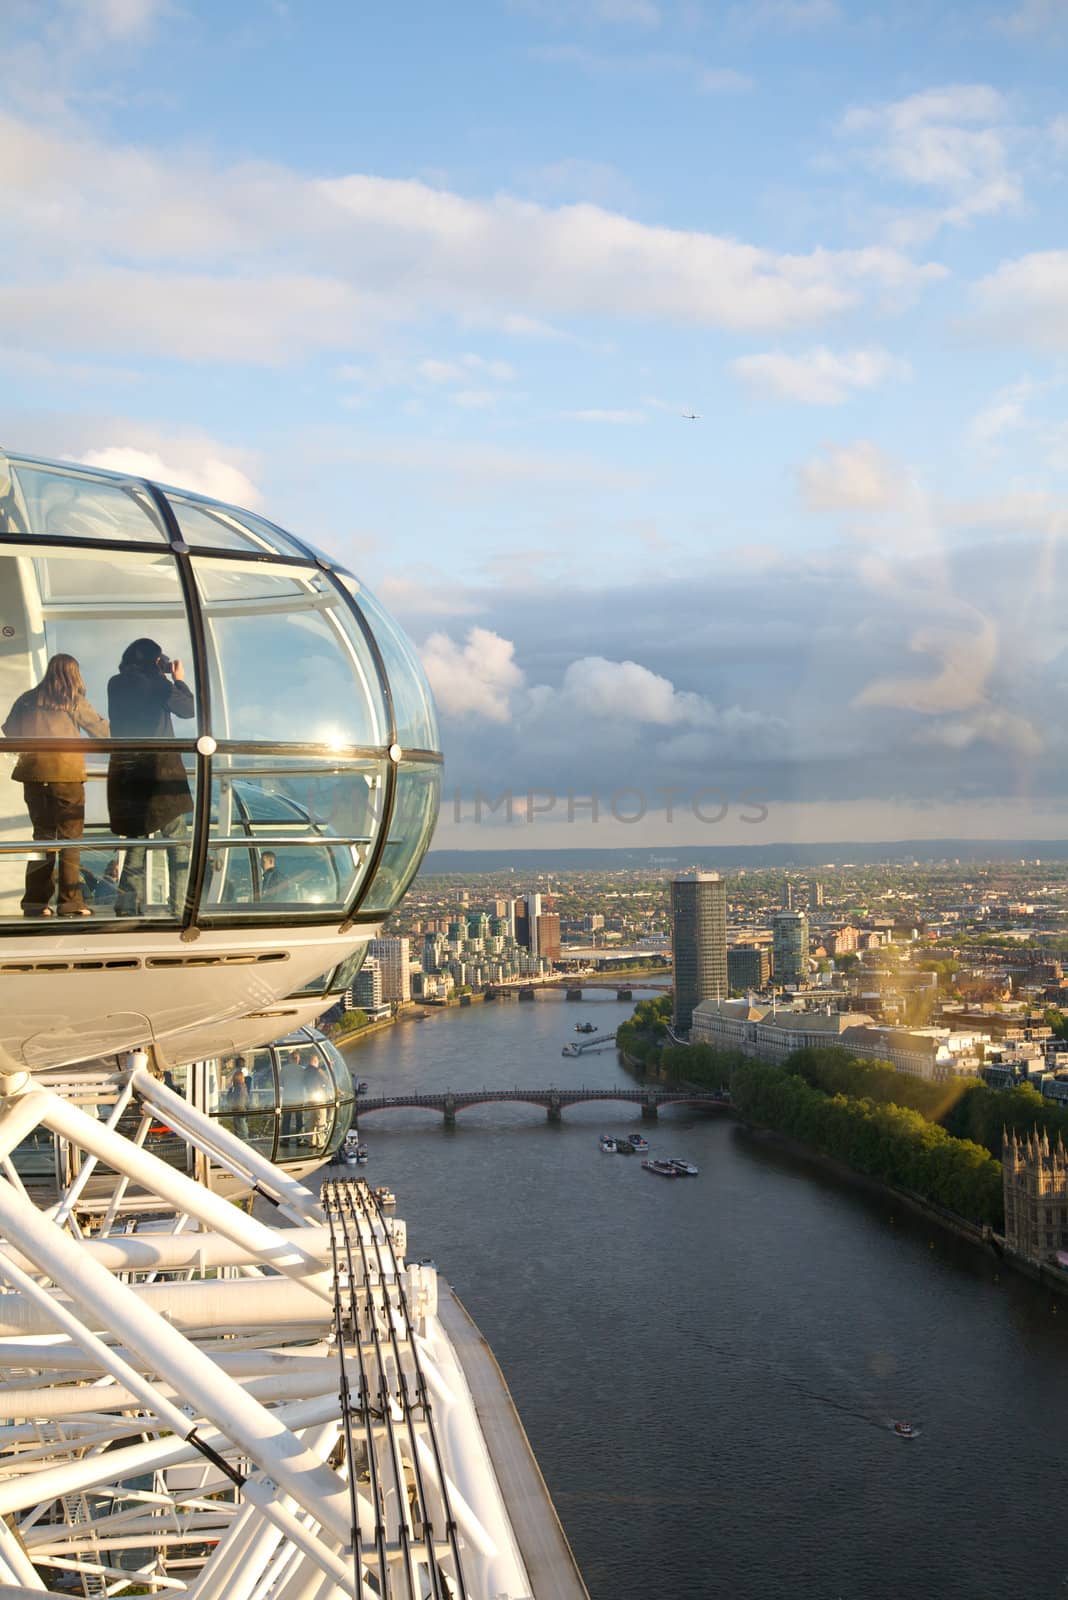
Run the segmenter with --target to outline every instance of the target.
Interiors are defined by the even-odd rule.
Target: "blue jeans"
[[[149,853],[147,847],[135,845],[127,849],[115,902],[115,915],[135,917],[144,915],[146,910],[147,860]],[[185,877],[188,871],[189,855],[188,843],[167,848],[165,852],[168,864],[168,908],[172,918],[179,914],[181,901],[184,897]],[[190,813],[183,813],[160,828],[154,837],[188,838],[191,818]]]

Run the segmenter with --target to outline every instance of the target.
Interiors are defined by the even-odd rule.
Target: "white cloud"
[[[307,351],[349,345],[375,337],[390,308],[363,298],[352,286],[326,276],[225,277],[213,275],[100,267],[83,274],[0,285],[0,323],[7,327],[10,339],[66,350],[121,351],[127,361],[136,353],[199,362],[235,361],[264,366],[289,360]]]
[[[909,376],[908,364],[883,349],[873,348],[836,353],[825,347],[817,347],[801,355],[792,356],[780,351],[739,357],[731,364],[735,373],[751,386],[773,397],[817,405],[838,405],[858,391],[876,388],[890,380]]]
[[[502,360],[484,358],[476,354],[468,353],[456,360],[426,359],[417,364],[417,372],[419,376],[435,384],[469,382],[473,373],[499,382],[509,382],[515,378],[515,370],[510,364]]]
[[[986,446],[1007,433],[1019,430],[1027,425],[1026,403],[1034,387],[1027,379],[999,391],[974,417],[968,427],[968,434],[972,442],[980,446]]]
[[[874,442],[862,440],[850,445],[828,447],[822,456],[813,459],[799,469],[798,477],[803,498],[809,509],[815,511],[884,510],[900,502],[905,485],[902,469],[889,459]]]
[[[612,661],[596,655],[572,661],[565,671],[560,691],[551,709],[555,713],[558,703],[564,703],[580,719],[618,720],[665,727],[690,726],[694,728],[736,730],[748,723],[764,723],[766,719],[739,712],[737,707],[723,713],[700,695],[677,689],[670,680],[633,661]]]
[[[170,155],[42,133],[11,117],[0,119],[0,161],[21,226],[6,252],[7,282],[0,294],[0,319],[13,343],[60,344],[75,351],[106,346],[196,360],[279,361],[328,345],[340,351],[381,340],[382,325],[441,312],[465,322],[545,334],[547,317],[618,317],[750,330],[786,329],[823,321],[875,295],[913,292],[945,271],[886,247],[778,253],[707,232],[655,226],[588,203],[552,208],[511,198],[473,199],[415,181],[359,175],[311,181],[281,166],[212,167],[200,156]]]
[[[1006,262],[975,285],[973,295],[980,330],[997,339],[1017,341],[1046,353],[1068,351],[1068,250],[1034,252]]]
[[[251,509],[261,504],[264,497],[243,469],[225,457],[224,448],[209,441],[179,441],[163,444],[159,451],[124,445],[114,445],[82,451],[79,458],[84,464],[111,471],[147,478]]]
[[[560,413],[564,419],[588,423],[615,425],[627,425],[641,423],[646,420],[644,413],[639,410],[619,410],[585,409]]]
[[[746,4],[735,5],[728,14],[729,21],[740,30],[750,32],[765,29],[778,29],[804,31],[832,25],[841,19],[842,12],[837,0],[746,0]]]
[[[512,7],[557,24],[594,24],[598,23],[632,25],[650,28],[658,27],[662,19],[659,7],[650,0],[511,0]]]
[[[750,76],[733,69],[697,68],[697,83],[700,90],[706,93],[743,93],[752,90],[756,81]]]
[[[618,23],[635,23],[648,27],[657,27],[662,19],[658,7],[649,0],[594,0],[594,13],[600,21]]]
[[[458,645],[446,633],[435,633],[428,638],[421,651],[422,662],[441,712],[451,716],[474,716],[501,723],[509,720],[511,696],[523,686],[524,674],[514,659],[514,643],[480,626],[469,629],[464,645]]]
[[[463,389],[454,391],[450,395],[451,403],[462,409],[473,410],[479,410],[492,409],[498,402],[499,396],[497,392],[488,390]]]
[[[988,743],[1008,750],[1015,756],[1029,758],[1037,756],[1043,750],[1043,739],[1032,723],[1017,714],[993,707],[985,707],[969,715],[942,720],[917,731],[914,742],[961,752],[978,743]]]
[[[997,14],[991,21],[996,30],[1010,35],[1027,36],[1046,32],[1061,33],[1068,24],[1068,0],[1023,0],[1010,12]]]
[[[74,9],[83,15],[85,25],[94,26],[109,38],[121,39],[144,37],[159,18],[169,7],[166,0],[75,0]]]
[[[1009,162],[1016,132],[1010,124],[1008,103],[1002,93],[985,84],[958,84],[930,89],[893,102],[851,109],[840,122],[841,134],[862,140],[863,158],[872,169],[901,183],[934,192],[942,202],[936,211],[903,220],[898,232],[918,238],[942,225],[962,225],[980,217],[1018,208],[1022,199],[1021,181]]]

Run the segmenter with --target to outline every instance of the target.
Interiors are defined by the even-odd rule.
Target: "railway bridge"
[[[447,1090],[441,1093],[415,1093],[392,1096],[362,1096],[356,1104],[360,1120],[373,1113],[399,1109],[420,1108],[440,1113],[446,1126],[454,1125],[459,1112],[472,1107],[496,1103],[525,1103],[545,1108],[550,1121],[560,1121],[565,1107],[594,1102],[619,1102],[640,1106],[643,1120],[656,1120],[662,1107],[675,1105],[721,1112],[730,1109],[730,1099],[725,1093],[653,1087],[634,1088],[526,1088],[495,1089],[485,1088],[462,1091]]]

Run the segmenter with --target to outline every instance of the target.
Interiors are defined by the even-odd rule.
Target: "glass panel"
[[[306,552],[282,532],[249,513],[227,506],[169,493],[167,497],[173,509],[183,537],[192,546],[206,546],[210,548],[252,550],[271,555],[277,554],[306,556]]]
[[[388,911],[397,904],[409,886],[430,843],[437,820],[440,801],[441,767],[402,763],[397,772],[397,790],[389,838],[366,900],[360,907],[360,911]]]
[[[64,901],[81,905],[85,897],[73,891],[80,863],[71,839],[123,840],[124,867],[148,880],[128,904],[143,900],[150,914],[162,914],[184,897],[185,854],[182,850],[130,861],[135,843],[157,837],[165,844],[189,831],[192,761],[176,751],[146,751],[143,741],[197,737],[195,698],[184,672],[191,661],[190,639],[176,564],[172,556],[28,549],[23,555],[0,555],[0,607],[7,637],[0,642],[0,720],[4,735],[3,773],[16,781],[0,786],[0,915],[18,915],[28,892],[31,862],[3,848],[30,840],[63,839],[68,847],[58,864]],[[92,739],[109,736],[132,741],[129,751],[94,757]],[[84,749],[30,751],[19,746],[32,739],[82,741]],[[106,857],[87,864],[101,877],[108,863]],[[34,894],[49,889],[45,872]]]
[[[324,1038],[316,1042],[317,1046],[333,1077],[336,1095],[342,1099],[352,1097],[354,1092],[352,1076],[345,1058],[334,1044]],[[366,949],[365,945],[358,954],[358,961],[362,962]]]
[[[149,542],[166,541],[166,534],[154,503],[141,483],[98,478],[54,468],[44,468],[12,461],[11,465],[12,491],[8,518],[0,517],[2,530],[89,540],[101,539]]]
[[[343,909],[355,893],[379,830],[385,778],[384,763],[367,761],[342,764],[330,759],[235,755],[223,753],[213,759],[212,842],[204,900],[205,910],[277,915],[280,911],[321,913],[324,907]]]
[[[271,1050],[260,1049],[223,1057],[212,1063],[215,1071],[209,1072],[209,1108],[223,1127],[268,1157],[273,1157],[276,1121],[277,1091],[274,1065]]]
[[[304,1046],[284,1045],[277,1047],[280,1066],[282,1114],[278,1156],[279,1161],[298,1159],[324,1154],[329,1144],[334,1121],[335,1090],[324,1052],[318,1044]]]
[[[199,558],[196,565],[205,614],[212,674],[216,737],[229,740],[314,743],[337,749],[350,744],[383,746],[388,740],[388,721],[373,662],[356,623],[341,596],[317,569],[280,568]]]
[[[195,786],[195,757],[177,752],[89,754],[84,760],[85,780],[58,782],[31,776],[5,787],[0,823],[0,918],[75,916],[100,925],[118,917],[175,919],[183,911],[189,867],[191,819]],[[73,758],[69,753],[35,752],[20,757],[38,775],[53,769],[48,765]],[[116,828],[137,826],[142,831],[120,836]]]
[[[405,748],[439,751],[440,739],[432,693],[414,647],[393,619],[368,590],[346,574],[338,574],[339,579],[356,599],[374,634],[385,663],[394,705],[397,741]]]

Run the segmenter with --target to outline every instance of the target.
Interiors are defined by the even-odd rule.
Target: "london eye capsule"
[[[126,1049],[154,1047],[162,1060],[187,1060],[279,1036],[279,1001],[334,992],[414,876],[437,821],[441,763],[433,701],[412,647],[392,619],[353,575],[298,537],[249,512],[133,477],[11,455],[0,459],[0,1072],[61,1065]]]

